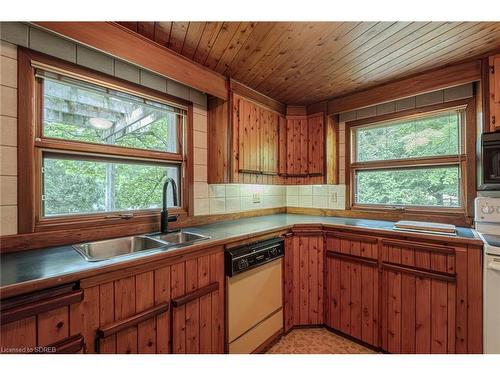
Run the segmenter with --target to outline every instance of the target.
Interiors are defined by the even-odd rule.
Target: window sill
[[[356,205],[353,206],[347,209],[356,214],[356,216],[363,217],[369,219],[394,221],[405,220],[412,220],[428,222],[431,221],[456,225],[457,226],[470,227],[472,224],[472,218],[468,217],[463,208],[432,208],[424,207],[420,208],[414,207],[401,210],[384,207],[379,207]]]
[[[77,229],[93,227],[103,227],[118,226],[129,227],[132,225],[151,226],[151,231],[157,230],[159,226],[160,210],[145,210],[143,211],[134,211],[132,217],[127,216],[131,212],[120,212],[92,214],[73,216],[62,216],[50,218],[44,218],[37,221],[35,225],[34,232],[48,232],[52,231]],[[188,215],[187,210],[180,208],[169,209],[169,214],[184,217]]]

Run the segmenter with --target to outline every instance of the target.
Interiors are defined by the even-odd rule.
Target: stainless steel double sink
[[[199,241],[210,239],[210,236],[180,230],[168,233],[156,233],[145,235],[124,237],[106,240],[96,241],[75,245],[72,247],[88,261],[100,261],[112,259],[118,257],[156,250],[164,250],[175,247],[180,247],[189,245]]]

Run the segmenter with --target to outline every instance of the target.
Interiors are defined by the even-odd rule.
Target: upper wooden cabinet
[[[236,151],[236,159],[238,162],[238,173],[248,173],[278,175],[279,143],[279,118],[278,114],[238,95],[233,95],[233,107],[236,111],[233,115],[233,136],[238,138],[234,140]]]
[[[286,174],[289,176],[303,176],[308,174],[308,137],[307,116],[295,117],[287,117],[286,138],[286,153],[287,157],[286,168]]]
[[[325,138],[324,133],[324,113],[313,114],[315,115],[293,116],[287,116],[286,139],[286,153],[287,157],[286,166],[286,175],[290,177],[324,175],[324,163]]]
[[[253,96],[251,98],[232,91],[230,102],[210,97],[208,103],[208,183],[304,184],[316,184],[324,182],[325,162],[325,128],[323,112],[307,115],[304,106],[303,114],[286,116],[277,109],[257,101]]]
[[[226,102],[216,98],[209,98],[208,125],[208,183],[241,183],[280,184],[285,183],[280,175],[286,171],[286,167],[282,167],[286,156],[286,138],[282,138],[287,132],[282,130],[286,125],[286,118],[279,113],[267,107],[240,95],[232,93],[230,102]]]
[[[489,57],[489,105],[490,109],[489,128],[490,131],[500,131],[500,54],[493,56]]]

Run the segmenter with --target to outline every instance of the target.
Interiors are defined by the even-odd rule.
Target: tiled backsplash
[[[196,182],[194,193],[195,197],[194,210],[194,215],[218,214],[288,206],[295,207],[345,209],[345,185],[306,185],[296,186],[274,185],[228,184],[216,184],[210,185],[203,182]]]
[[[292,207],[323,208],[324,209],[345,209],[345,185],[301,185],[299,186],[287,186],[286,188],[287,206]]]

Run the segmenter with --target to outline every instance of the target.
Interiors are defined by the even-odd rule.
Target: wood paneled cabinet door
[[[489,121],[490,127],[490,131],[500,131],[500,55],[489,56],[489,68],[490,72],[489,77],[489,89],[490,117]]]
[[[206,249],[206,255],[191,258],[182,262],[156,268],[130,276],[125,271],[117,271],[119,277],[108,276],[104,283],[102,274],[93,279],[81,280],[85,287],[85,297],[82,303],[71,311],[71,320],[81,331],[87,344],[87,353],[151,354],[180,353],[223,353],[224,349],[223,325],[224,319],[224,269],[222,248]]]
[[[323,291],[324,269],[323,234],[319,231],[295,233],[286,237],[285,242],[284,277],[284,322],[285,332],[296,326],[323,324]]]
[[[263,174],[277,175],[279,171],[279,126],[280,126],[278,114],[260,107],[260,119],[261,141],[260,149],[261,161],[261,170]]]
[[[287,118],[286,136],[287,142],[287,163],[286,165],[287,175],[292,176],[306,176],[308,173],[308,135],[307,116],[295,116]]]
[[[326,249],[326,285],[325,322],[327,326],[353,337],[373,346],[379,346],[379,274],[377,258],[377,238],[327,232],[325,237]]]
[[[314,115],[304,116],[291,116],[287,117],[286,135],[286,174],[292,177],[297,176],[311,176],[324,174],[325,141],[324,132],[324,116],[322,112]]]
[[[381,346],[383,350],[392,353],[426,354],[431,353],[480,353],[482,349],[482,329],[480,265],[480,250],[468,251],[464,248],[457,248],[383,239],[382,244],[381,317]]]
[[[260,147],[261,141],[260,116],[259,106],[238,96],[234,95],[234,99],[237,110],[236,119],[233,125],[236,125],[236,129],[238,136],[238,167],[240,173],[259,173],[261,170]]]
[[[179,354],[215,353],[224,354],[224,318],[225,314],[224,293],[224,254],[222,249],[214,253],[172,265],[171,270],[172,323],[172,353]]]
[[[320,175],[324,173],[324,158],[325,148],[324,125],[324,117],[322,112],[314,115],[308,116],[308,175]]]
[[[255,103],[237,95],[233,95],[234,109],[237,113],[233,117],[233,125],[234,133],[238,135],[237,153],[238,173],[244,173],[267,174],[273,175],[278,174],[279,146],[279,119],[278,114]]]
[[[70,317],[71,310],[80,306],[84,293],[76,284],[69,284],[2,300],[0,343],[1,353],[15,354],[40,353],[79,353],[83,351],[84,341],[80,328],[74,325]]]
[[[103,282],[99,282],[102,275],[97,276],[97,280],[91,279],[81,280],[85,286],[85,297],[82,304],[71,312],[72,320],[80,326],[87,344],[86,353],[121,354],[139,354],[170,353],[170,267],[166,266],[145,272],[124,276],[125,272],[119,270],[121,277],[113,277]]]

